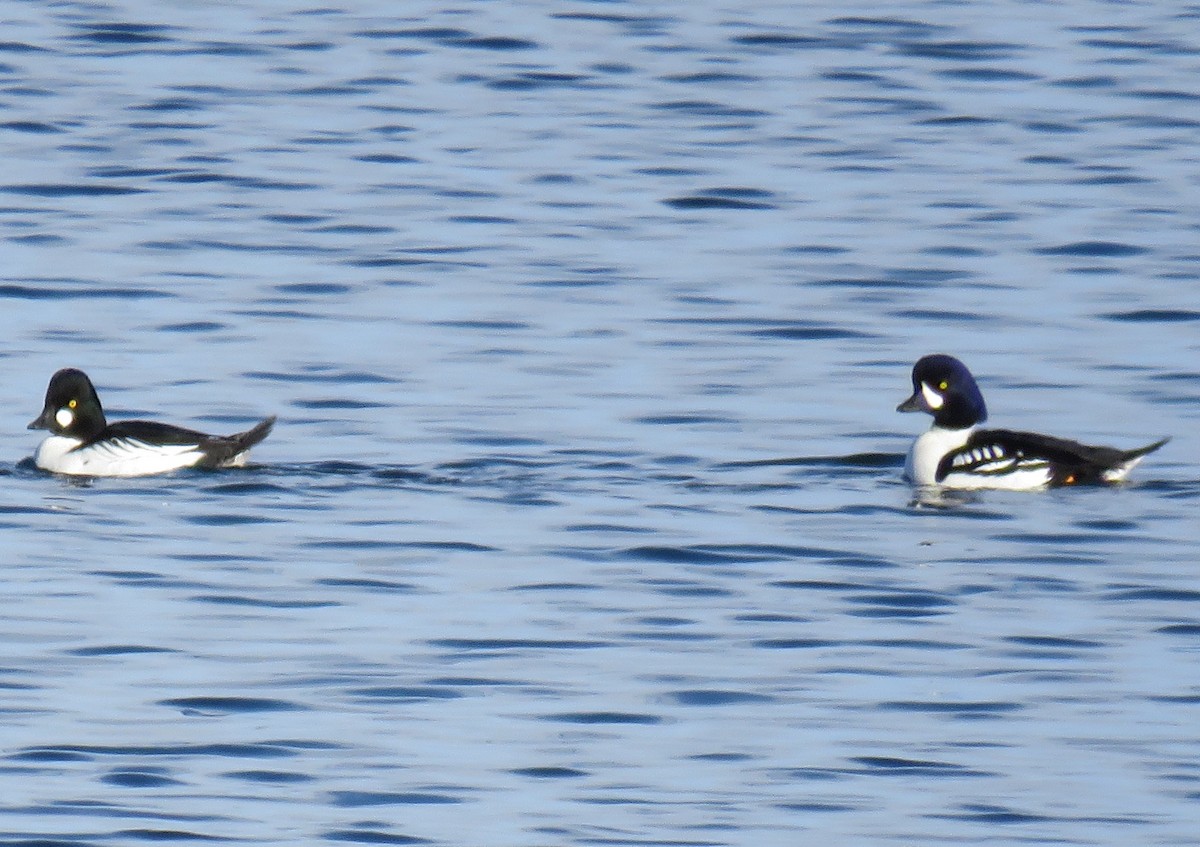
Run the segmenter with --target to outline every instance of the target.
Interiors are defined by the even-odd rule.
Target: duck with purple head
[[[1169,437],[1133,450],[1088,445],[1038,433],[980,428],[988,416],[986,405],[973,375],[961,361],[944,353],[922,356],[912,370],[913,394],[896,408],[901,412],[926,412],[934,417],[931,428],[915,440],[906,458],[905,477],[916,485],[966,489],[989,489],[1031,490],[1081,484],[1113,484],[1122,482],[1143,457],[1169,441]]]

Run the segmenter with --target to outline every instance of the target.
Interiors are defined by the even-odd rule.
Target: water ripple
[[[119,6],[8,4],[0,49],[6,165],[0,216],[10,440],[3,480],[5,700],[4,842],[85,845],[151,841],[727,845],[803,842],[817,830],[872,844],[1075,842],[1185,843],[1195,825],[1197,586],[1196,363],[1195,56],[1177,9],[1108,5],[1086,22],[1019,4],[895,5],[859,13],[826,6],[747,4],[459,4],[399,10],[341,4],[159,8],[136,2]],[[975,362],[998,425],[1093,432],[1098,443],[1132,444],[1149,422],[1178,438],[1123,487],[1096,491],[916,493],[900,479],[905,452],[922,423],[895,415],[916,357],[938,349]],[[23,426],[40,408],[47,375],[67,362],[105,373],[111,413],[235,426],[273,408],[289,417],[245,469],[71,482],[37,471]]]

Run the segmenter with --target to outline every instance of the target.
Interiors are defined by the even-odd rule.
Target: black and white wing
[[[1104,446],[1093,446],[1037,433],[1002,430],[979,430],[973,434],[964,446],[944,457],[937,470],[939,482],[960,476],[988,480],[991,485],[1016,488],[1109,483],[1120,481],[1143,456],[1166,443],[1165,439],[1135,450],[1125,450]]]
[[[936,471],[936,478],[939,483],[967,487],[1039,488],[1049,483],[1053,474],[1050,458],[1020,439],[1009,437],[1016,434],[995,430],[983,430],[973,433],[967,443],[943,457]]]
[[[110,425],[105,434],[108,438],[136,444],[167,456],[186,456],[193,459],[192,463],[200,467],[221,467],[242,462],[248,449],[266,438],[275,423],[273,415],[249,430],[229,436],[211,435],[178,426],[148,421],[128,421]]]

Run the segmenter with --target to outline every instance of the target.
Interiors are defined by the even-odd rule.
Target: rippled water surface
[[[0,48],[0,316],[4,437],[0,614],[0,843],[99,845],[154,842],[254,844],[641,845],[955,844],[1194,845],[1200,816],[1200,714],[1199,251],[1200,7],[1167,3],[646,4],[626,3],[306,4],[5,4]],[[1123,489],[980,496],[920,505],[899,478],[905,449],[925,421],[894,414],[916,357],[937,350],[959,354],[979,375],[996,424],[1127,446],[1173,435]],[[246,470],[72,484],[34,470],[32,420],[51,372],[69,364],[92,374],[111,417],[150,417],[227,433],[274,412],[280,423]]]

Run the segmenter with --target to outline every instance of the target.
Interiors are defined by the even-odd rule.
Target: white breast
[[[965,445],[975,428],[950,429],[934,426],[915,440],[907,456],[904,474],[907,479],[917,485],[937,485],[936,474],[939,463],[946,454]]]
[[[986,489],[1031,490],[1045,487],[1050,481],[1050,465],[1045,459],[1023,458],[1015,461],[995,447],[981,447],[962,457],[939,483],[936,477],[938,466],[947,453],[963,448],[976,428],[953,430],[934,426],[915,441],[906,459],[905,476],[915,484],[925,486],[937,485],[955,489]],[[961,467],[970,464],[976,465],[970,471]]]
[[[39,446],[35,455],[35,463],[40,468],[52,472],[71,475],[129,477],[162,473],[195,465],[205,455],[194,445],[154,445],[132,439],[100,442],[77,450],[82,441],[64,436],[48,436]]]

